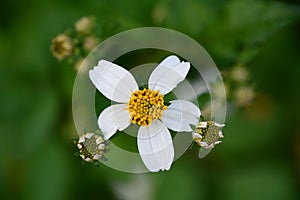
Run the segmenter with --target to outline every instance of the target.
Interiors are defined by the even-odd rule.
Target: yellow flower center
[[[165,96],[159,93],[161,92],[148,89],[142,89],[144,90],[139,90],[132,93],[130,99],[128,103],[128,111],[130,115],[132,123],[137,124],[143,126],[149,126],[152,122],[152,121],[157,119],[161,119],[162,116],[164,112],[168,107],[164,105],[164,100],[163,97]]]

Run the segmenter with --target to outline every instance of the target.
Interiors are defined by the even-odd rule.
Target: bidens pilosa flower
[[[93,31],[95,27],[95,18],[91,17],[83,16],[85,17],[80,18],[75,24],[75,28],[78,33],[85,35],[90,33],[93,32]]]
[[[50,49],[53,54],[58,60],[62,60],[66,58],[71,56],[73,52],[74,46],[74,45],[71,38],[68,36],[64,34],[61,34],[59,35],[53,39],[52,38],[52,43]]]
[[[93,133],[88,133],[81,135],[78,141],[77,146],[79,150],[80,156],[82,159],[88,162],[91,162],[98,161],[103,158],[103,155],[106,149],[106,145],[104,140],[103,137],[97,134]]]
[[[192,136],[194,140],[201,148],[199,153],[199,157],[201,158],[207,155],[210,151],[212,149],[218,144],[221,143],[221,139],[224,137],[222,131],[222,130],[225,125],[226,124],[222,124],[212,121],[202,121],[200,122],[199,122],[195,129],[192,133]]]
[[[140,126],[137,136],[137,144],[140,155],[145,165],[150,171],[155,172],[162,170],[169,170],[174,158],[174,149],[170,132],[167,128],[176,131],[183,131],[192,132],[190,124],[196,125],[199,122],[200,112],[199,108],[189,101],[181,100],[176,100],[170,101],[168,107],[164,101],[164,96],[173,90],[180,82],[184,80],[190,68],[190,63],[186,62],[180,62],[179,58],[175,56],[170,56],[165,59],[157,66],[149,77],[148,88],[140,90],[132,74],[123,68],[113,63],[101,59],[96,67],[89,71],[89,77],[98,90],[109,99],[119,103],[111,106],[103,110],[98,119],[98,124],[106,140],[113,136],[117,130],[122,131],[132,123],[136,124]]]

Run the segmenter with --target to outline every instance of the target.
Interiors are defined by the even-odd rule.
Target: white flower
[[[121,131],[128,127],[130,123],[134,123],[140,126],[137,137],[138,150],[145,165],[150,171],[155,172],[162,170],[169,170],[174,158],[174,149],[170,132],[167,128],[176,131],[192,131],[190,124],[196,125],[199,121],[200,112],[199,108],[192,103],[184,100],[173,100],[169,106],[164,105],[164,95],[172,91],[180,82],[184,80],[190,68],[189,62],[180,62],[179,58],[175,56],[169,56],[156,67],[150,76],[148,83],[149,89],[140,90],[132,74],[123,68],[113,63],[101,59],[96,67],[89,71],[90,79],[100,92],[109,99],[119,103],[111,106],[103,110],[98,119],[98,124],[102,131],[106,140],[113,136],[117,130]]]

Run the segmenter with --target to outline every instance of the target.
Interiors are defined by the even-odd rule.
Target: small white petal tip
[[[103,143],[104,142],[102,138],[103,137],[99,137],[96,139],[96,143],[99,144]]]
[[[93,160],[99,160],[101,157],[101,155],[97,154],[93,156]]]
[[[213,144],[217,145],[215,144],[219,144],[223,141],[217,141]]]
[[[221,128],[225,126],[225,124],[222,124],[215,122],[214,125]]]
[[[197,139],[198,138],[202,139],[201,138],[203,137],[198,133],[193,132],[192,135],[193,133],[193,137]]]
[[[199,128],[203,128],[207,127],[207,122],[201,122],[196,126]]]
[[[85,142],[85,136],[83,135],[79,138],[78,143],[82,143]]]
[[[199,142],[200,146],[204,147],[208,147],[208,144],[205,142]]]
[[[89,139],[95,134],[92,133],[87,133],[85,137]]]
[[[222,132],[223,131],[219,131],[218,135],[220,138],[224,138],[224,136]]]

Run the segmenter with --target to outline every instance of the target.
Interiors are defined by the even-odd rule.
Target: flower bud
[[[92,36],[88,37],[86,37],[83,42],[83,49],[88,52],[90,52],[93,48],[97,46],[98,42],[98,39],[96,37]]]
[[[83,34],[87,34],[91,33],[94,29],[94,19],[90,17],[85,16],[85,17],[80,18],[75,24],[75,28],[78,33]]]
[[[236,65],[238,66],[233,67],[230,73],[230,75],[232,79],[232,80],[236,81],[240,83],[246,82],[249,78],[249,72],[246,68],[246,67],[240,65]]]
[[[252,87],[248,86],[244,86],[237,88],[235,92],[234,93],[234,99],[237,105],[240,106],[247,106],[253,101],[255,94]]]
[[[61,34],[56,37],[52,39],[52,43],[50,48],[52,53],[58,60],[62,60],[72,55],[74,47],[73,43],[71,39],[71,38],[64,34]]]
[[[93,133],[87,133],[85,134],[80,136],[77,145],[78,148],[80,153],[80,157],[84,160],[88,162],[92,162],[102,160],[100,159],[104,158],[103,154],[104,154],[106,147],[105,141],[104,141],[103,137],[97,134]]]

